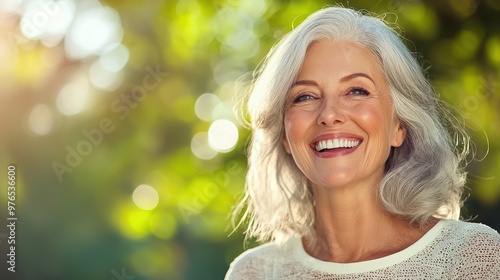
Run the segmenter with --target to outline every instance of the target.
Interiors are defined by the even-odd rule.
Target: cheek
[[[283,139],[285,147],[288,153],[294,154],[295,157],[297,153],[301,154],[303,152],[302,150],[305,144],[305,139],[307,139],[307,135],[308,131],[311,126],[311,122],[312,118],[309,114],[303,114],[303,112],[292,112],[285,114],[284,123],[285,139]]]
[[[300,118],[297,118],[297,116],[292,114],[288,115],[288,113],[285,117],[284,122],[285,136],[289,144],[292,145],[296,140],[300,134],[301,133],[301,129]]]
[[[367,133],[369,138],[372,142],[372,144],[374,140],[376,144],[382,148],[390,147],[391,134],[393,123],[392,111],[390,107],[388,108],[379,104],[364,104],[366,105],[361,105],[356,108],[353,113],[353,117],[357,120],[358,125]]]
[[[307,123],[308,115],[301,111],[291,109],[290,111],[285,114],[284,121],[284,127],[287,132],[292,132],[299,131],[305,128]]]
[[[352,109],[352,114],[356,120],[357,119],[359,123],[363,125],[364,127],[371,128],[370,131],[374,130],[379,131],[383,130],[383,128],[387,126],[383,111],[385,109],[380,106],[373,105],[367,104],[361,104]]]
[[[382,169],[390,153],[390,130],[391,124],[390,119],[386,116],[387,114],[382,106],[364,106],[356,110],[353,118],[356,118],[358,126],[365,132],[368,138],[365,154],[365,159],[362,163],[358,171],[365,170],[372,170],[376,168]]]

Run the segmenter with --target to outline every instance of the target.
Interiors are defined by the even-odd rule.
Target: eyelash
[[[302,93],[301,93],[296,97],[294,98],[292,102],[294,103],[292,104],[296,104],[304,101],[307,100],[315,99],[315,97],[314,97],[310,94],[306,92]],[[303,99],[304,97],[308,97],[307,99]]]
[[[360,87],[354,87],[349,89],[346,95],[350,94],[357,95],[367,96],[371,94],[365,89]],[[352,93],[356,91],[361,93],[355,94]]]

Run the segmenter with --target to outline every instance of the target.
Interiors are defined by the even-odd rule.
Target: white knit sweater
[[[333,279],[491,279],[500,280],[500,235],[494,230],[484,225],[450,220],[442,220],[416,242],[407,248],[394,254],[374,260],[352,263],[337,263],[321,261],[310,256],[304,251],[301,240],[297,238],[290,240],[281,246],[273,244],[265,244],[245,252],[233,261],[226,275],[226,280],[241,279],[314,279],[320,280]]]

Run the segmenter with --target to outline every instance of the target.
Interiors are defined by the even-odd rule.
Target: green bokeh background
[[[124,79],[118,88],[108,93],[92,87],[92,101],[82,113],[69,117],[58,113],[55,104],[56,95],[75,73],[87,73],[92,60],[63,60],[54,67],[41,62],[47,53],[57,56],[64,53],[62,44],[49,48],[35,42],[16,40],[15,65],[0,65],[0,181],[5,191],[1,190],[0,226],[6,218],[6,167],[13,162],[17,168],[17,279],[211,279],[222,279],[231,261],[244,250],[242,230],[231,235],[228,216],[243,188],[246,164],[245,147],[249,132],[240,127],[238,145],[229,153],[220,153],[211,160],[198,159],[191,151],[191,139],[198,133],[207,131],[211,123],[197,118],[194,108],[197,98],[204,93],[217,94],[225,104],[215,116],[236,122],[231,110],[231,99],[238,87],[237,79],[255,68],[275,42],[314,11],[335,2],[318,1],[227,0],[214,1],[155,1],[109,0],[100,2],[118,11],[124,32],[123,43],[129,50],[130,58],[123,71]],[[468,197],[462,215],[500,230],[500,1],[351,0],[337,2],[347,7],[362,8],[378,14],[388,12],[385,20],[399,24],[410,50],[420,53],[431,81],[444,100],[452,104],[463,117],[472,137],[475,154],[469,158]],[[75,149],[85,138],[83,131],[96,130],[105,118],[115,127],[69,172],[64,173],[60,182],[52,167],[54,162],[65,163],[69,147]],[[122,119],[110,108],[117,98],[130,95],[133,88],[141,84],[149,69],[160,69],[165,75],[158,79],[159,84]],[[34,136],[26,126],[28,115],[36,104],[47,104],[55,114],[54,127],[48,135]],[[132,199],[133,191],[141,184],[151,185],[159,193],[159,203],[153,210],[140,210]],[[1,255],[5,258],[7,229],[1,225],[0,236]],[[11,36],[20,32],[15,27],[2,29],[2,36]],[[2,260],[0,275],[5,275],[5,260]]]

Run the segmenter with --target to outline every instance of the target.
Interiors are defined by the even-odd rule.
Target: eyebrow
[[[359,77],[363,77],[368,79],[373,83],[375,83],[373,79],[367,74],[360,72],[351,74],[345,76],[340,79],[340,82],[346,82],[355,78]],[[294,82],[291,87],[292,88],[296,86],[304,85],[309,86],[318,86],[318,85],[315,81],[309,80],[299,80],[295,82]]]
[[[368,79],[373,83],[375,83],[373,79],[367,74],[360,72],[356,73],[355,73],[342,77],[340,80],[340,82],[345,82],[353,79],[359,77],[363,77]]]
[[[294,82],[291,87],[293,88],[293,87],[301,85],[318,86],[318,85],[315,81],[309,80],[301,80]]]

